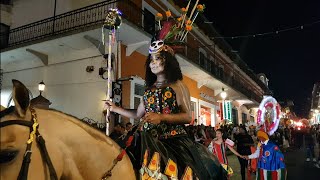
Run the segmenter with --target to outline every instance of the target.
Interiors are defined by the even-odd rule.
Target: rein
[[[130,132],[131,134],[126,142],[126,147],[120,151],[120,152],[116,158],[114,159],[112,167],[102,176],[101,180],[106,180],[112,176],[112,171],[119,161],[121,161],[126,153],[126,149],[131,146],[133,140],[133,136],[138,130],[141,125],[144,124],[144,121],[141,121],[141,122],[131,127],[129,131],[126,135],[122,135],[118,138],[116,139],[124,138],[122,137],[127,137]]]
[[[58,180],[58,178],[55,170],[49,155],[46,148],[45,141],[41,135],[38,130],[39,126],[37,119],[37,116],[35,110],[31,107],[30,106],[31,116],[32,116],[31,121],[19,120],[10,120],[2,122],[0,122],[0,128],[2,128],[11,125],[20,125],[25,126],[30,128],[30,132],[28,141],[21,168],[19,173],[18,180],[27,180],[29,167],[31,160],[32,151],[31,149],[33,141],[36,139],[41,155],[42,159],[43,158],[47,165],[49,170],[51,180]],[[10,113],[14,112],[14,106],[12,106],[0,112],[0,118],[10,114]]]

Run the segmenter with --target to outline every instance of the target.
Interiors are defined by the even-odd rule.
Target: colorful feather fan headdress
[[[159,32],[157,38],[156,36],[156,41],[152,42],[148,52],[151,54],[159,53],[163,50],[173,53],[173,49],[180,46],[181,47],[184,43],[185,38],[187,37],[188,32],[192,30],[192,26],[198,15],[204,11],[205,7],[204,5],[198,4],[200,0],[197,0],[193,8],[190,7],[191,0],[190,0],[185,8],[181,8],[181,12],[180,17],[174,18],[169,10],[165,12],[166,20],[162,21],[164,16],[160,13],[156,13],[156,19],[158,22],[159,28]],[[191,8],[192,10],[188,13]]]

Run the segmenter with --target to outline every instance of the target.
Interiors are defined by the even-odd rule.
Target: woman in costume
[[[141,135],[141,156],[140,179],[146,179],[150,178],[159,179],[192,179],[197,177],[201,180],[218,179],[225,179],[226,177],[223,169],[215,158],[207,151],[205,147],[193,141],[188,136],[184,124],[188,124],[191,122],[190,109],[190,97],[188,89],[182,81],[183,76],[177,60],[172,49],[161,40],[151,42],[149,52],[150,54],[146,62],[146,88],[143,98],[137,110],[128,110],[116,106],[111,102],[106,102],[106,108],[109,108],[111,112],[115,112],[126,117],[138,119],[142,117],[143,125]]]
[[[220,163],[227,172],[229,176],[229,177],[233,174],[233,170],[228,165],[228,161],[226,152],[227,148],[231,150],[235,155],[241,158],[243,158],[243,156],[239,154],[236,150],[233,149],[234,143],[232,140],[228,139],[224,140],[223,137],[223,133],[222,129],[217,129],[216,132],[216,138],[210,143],[208,147],[209,151],[213,153],[218,159]]]

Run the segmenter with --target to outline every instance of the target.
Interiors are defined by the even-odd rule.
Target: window
[[[5,25],[7,24],[0,23],[0,49],[3,49],[8,47],[9,36],[10,26]]]
[[[141,78],[137,77],[133,77],[133,80],[131,81],[130,100],[130,109],[137,109],[143,97],[144,92],[145,88],[144,84],[145,84],[144,80]],[[139,119],[130,119],[130,122],[134,124],[139,123]]]
[[[206,58],[204,54],[205,53],[199,52],[199,63],[201,67],[205,68],[206,66]]]
[[[155,15],[151,13],[148,9],[144,8],[144,30],[152,35],[155,33]]]
[[[216,107],[212,104],[205,101],[199,99],[199,115],[198,124],[203,124],[207,126],[212,126],[213,128],[216,124],[216,120],[215,111],[214,108]]]
[[[243,124],[247,123],[248,119],[247,121],[247,114],[243,113],[242,114],[242,124]]]
[[[134,109],[137,109],[139,105],[141,100],[142,100],[144,92],[144,88],[145,89],[143,85],[139,84],[135,84],[134,91]]]
[[[224,66],[220,64],[218,67],[218,77],[222,79],[224,75]]]
[[[215,62],[214,58],[211,56],[210,57],[208,60],[207,69],[209,72],[212,72],[212,69]]]
[[[204,68],[205,70],[207,66],[207,60],[206,56],[207,58],[206,51],[201,48],[199,48],[199,63],[200,67]]]
[[[218,70],[217,71],[217,66],[215,62],[212,62],[211,65],[211,73],[215,75],[216,75]]]
[[[8,5],[12,5],[12,3],[13,5],[12,0],[1,0],[0,4]]]
[[[233,124],[238,124],[238,110],[233,108],[232,111],[232,118]]]

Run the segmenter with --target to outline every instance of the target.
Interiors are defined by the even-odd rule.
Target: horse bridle
[[[50,179],[53,180],[58,180],[56,172],[53,165],[46,148],[45,141],[38,131],[39,125],[37,120],[37,116],[35,110],[31,107],[30,106],[31,116],[32,116],[31,121],[19,120],[10,120],[2,122],[0,122],[0,128],[2,128],[11,125],[20,125],[25,126],[30,128],[30,132],[28,142],[27,140],[27,145],[22,164],[17,180],[27,180],[29,167],[31,160],[32,150],[31,152],[32,142],[33,142],[35,138],[39,148],[42,157],[46,163],[48,167],[50,175]],[[0,112],[0,118],[1,118],[11,113],[15,110],[14,106],[12,106]]]

